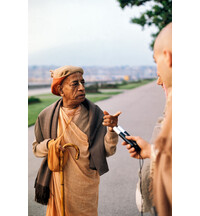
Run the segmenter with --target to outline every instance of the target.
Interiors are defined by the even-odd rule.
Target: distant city
[[[114,67],[98,66],[83,66],[84,74],[84,78],[86,82],[86,83],[103,82],[113,83],[114,82],[122,82],[123,80],[128,81],[137,81],[143,79],[151,79],[156,77],[156,66],[118,66]],[[33,65],[35,66],[29,66],[28,69],[28,82],[29,86],[34,85],[46,84],[47,85],[51,83],[52,81],[50,70],[53,70],[61,66],[50,65],[48,66],[39,66]]]

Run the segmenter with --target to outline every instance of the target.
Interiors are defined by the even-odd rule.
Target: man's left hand
[[[113,127],[116,126],[117,126],[118,122],[118,117],[121,113],[120,111],[113,115],[111,115],[106,111],[104,111],[104,115],[103,119],[104,119],[102,124],[105,126],[108,126],[109,131],[113,132]]]

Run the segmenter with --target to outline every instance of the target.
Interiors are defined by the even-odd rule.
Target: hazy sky
[[[96,65],[109,66],[132,65],[154,65],[153,58],[153,54],[149,47],[149,45],[152,39],[150,35],[156,28],[142,30],[141,26],[130,23],[130,18],[139,15],[144,8],[127,8],[124,10],[121,9],[117,0],[29,0],[28,20],[29,40],[29,65],[67,65],[65,64],[84,66]]]

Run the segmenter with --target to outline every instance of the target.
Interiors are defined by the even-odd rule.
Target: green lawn
[[[133,82],[122,85],[120,85],[119,84],[118,89],[131,89],[141,86],[150,82],[154,81],[156,79],[152,79],[150,80],[142,80],[138,82]]]
[[[39,103],[29,104],[28,107],[28,126],[30,126],[34,124],[35,124],[35,122],[39,113],[46,107],[48,106],[60,98],[60,97],[52,95],[53,94],[46,94],[37,96],[35,96],[41,100],[41,102]]]
[[[35,124],[35,122],[39,113],[46,107],[48,106],[59,99],[61,97],[56,96],[52,94],[45,94],[36,96],[35,97],[39,98],[41,102],[39,103],[29,104],[28,107],[28,126]],[[89,93],[85,96],[91,101],[94,102],[94,103],[98,101],[107,99],[114,95],[121,93],[122,92],[107,92],[105,93]]]
[[[28,126],[34,125],[38,115],[43,109],[51,104],[60,98],[61,97],[56,96],[52,94],[41,94],[43,95],[34,96],[39,99],[40,99],[41,102],[39,103],[28,104]],[[86,95],[87,99],[88,99],[94,103],[98,101],[107,99],[114,95],[121,94],[119,93],[123,92],[123,89],[132,89],[150,82],[154,80],[142,80],[142,81],[134,83],[130,83],[122,85],[119,86],[118,89],[115,89],[116,91],[111,90],[109,91],[97,93],[87,93]]]

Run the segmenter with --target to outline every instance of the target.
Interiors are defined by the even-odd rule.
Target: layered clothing
[[[73,172],[66,174],[65,179],[69,179],[65,182],[73,181],[76,177],[77,184],[80,178],[84,177],[86,182],[80,179],[79,189],[85,191],[89,192],[88,197],[91,191],[84,189],[84,184],[88,182],[90,182],[86,187],[86,188],[90,186],[94,189],[96,195],[91,197],[97,197],[92,201],[98,202],[98,192],[99,176],[107,172],[108,168],[106,157],[115,153],[118,138],[113,132],[107,132],[106,127],[102,125],[103,113],[99,107],[86,99],[81,105],[81,110],[77,118],[70,123],[70,129],[66,132],[72,134],[64,137],[64,142],[74,142],[74,144],[79,145],[80,151],[80,162],[77,161],[74,165],[71,157],[72,167],[67,161],[66,168],[70,165],[70,170],[64,172]],[[45,204],[50,200],[52,202],[51,196],[44,203],[44,198],[41,192],[49,193],[49,186],[51,192],[56,193],[59,198],[59,190],[55,191],[55,186],[58,182],[55,173],[52,174],[48,168],[47,159],[48,150],[46,145],[49,140],[57,138],[65,126],[65,121],[68,117],[62,107],[62,99],[59,100],[42,111],[39,115],[35,125],[35,134],[36,140],[33,144],[33,151],[36,156],[41,157],[45,157],[37,176],[35,185],[36,189],[36,200]],[[67,192],[69,186],[66,190],[66,194],[73,194],[73,192]],[[95,215],[94,211],[89,215]],[[78,172],[81,175],[75,176]],[[74,196],[69,199],[73,200]],[[73,155],[69,154],[69,158]],[[80,198],[83,194],[79,194]],[[97,204],[94,208],[97,209]],[[79,140],[80,136],[82,140]],[[79,171],[76,171],[78,167]],[[86,178],[89,175],[89,179]],[[92,179],[92,183],[89,181]],[[69,209],[73,209],[71,206]],[[84,197],[82,197],[83,201]]]

